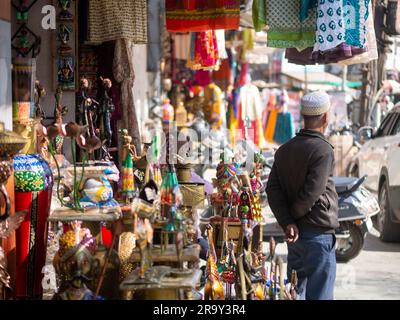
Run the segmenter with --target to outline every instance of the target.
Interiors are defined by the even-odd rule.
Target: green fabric
[[[311,9],[308,16],[304,21],[300,21],[300,9],[301,11],[300,1],[296,0],[266,0],[266,23],[269,27],[268,34],[268,47],[285,48],[294,48],[303,49],[309,47],[313,47],[315,42],[315,31],[317,19],[317,11],[316,7]]]
[[[266,0],[253,0],[252,11],[252,15],[254,28],[256,32],[258,32],[262,30],[266,25]]]

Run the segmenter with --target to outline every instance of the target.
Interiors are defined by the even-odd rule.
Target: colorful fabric
[[[315,41],[316,9],[312,9],[307,19],[303,22],[300,21],[300,1],[286,0],[267,0],[266,5],[266,22],[269,27],[268,34],[268,47],[285,48],[303,48],[312,47]]]
[[[316,40],[314,46],[314,51],[326,51],[334,48],[345,41],[346,30],[345,28],[346,26],[343,20],[343,0],[319,0],[318,8],[318,12],[316,36]]]
[[[276,124],[278,111],[277,109],[273,109],[269,114],[269,116],[267,125],[265,133],[265,139],[269,142],[273,142],[274,135]]]
[[[191,38],[190,51],[189,58],[187,62],[187,67],[194,70],[213,70],[219,67],[219,54],[217,42],[216,37],[214,31],[209,30],[209,31],[200,32],[196,32],[191,34]]]
[[[221,118],[225,116],[225,114],[222,114],[223,107],[222,104],[222,91],[216,84],[212,83],[211,84],[207,86],[204,90],[204,107],[203,111],[205,116],[205,119],[209,122],[211,122],[211,120],[214,114],[218,114]]]
[[[252,16],[254,28],[256,32],[258,32],[262,30],[266,25],[266,1],[264,0],[253,0],[252,11]]]
[[[343,14],[344,21],[346,30],[345,36],[345,40],[346,44],[356,47],[364,48],[366,41],[366,22],[369,14],[368,5],[370,0],[343,0],[343,5],[346,9]]]
[[[303,22],[304,22],[309,15],[309,11],[310,11],[317,6],[318,2],[318,0],[301,0],[300,17],[300,21]]]
[[[319,51],[313,52],[313,48],[307,48],[301,51],[294,48],[290,48],[286,49],[285,58],[291,63],[303,65],[326,64],[335,63],[355,57],[364,53],[367,51],[367,48],[358,48],[350,46],[344,43],[340,43],[337,47],[323,52]]]
[[[39,155],[18,155],[14,157],[14,171],[15,187],[15,191],[20,192],[34,192],[46,190],[53,185],[53,177],[51,169],[48,163]]]
[[[238,29],[240,21],[240,0],[220,0],[216,1],[206,0],[165,0],[166,16],[166,26],[168,31],[173,32],[181,32],[200,31],[222,29]]]
[[[338,62],[341,64],[346,65],[366,63],[370,62],[370,61],[378,59],[377,44],[374,25],[374,19],[373,14],[369,14],[366,23],[366,52],[348,59]],[[372,12],[372,5],[370,1],[368,8],[368,12]]]
[[[290,140],[290,139],[294,137],[294,127],[293,118],[290,112],[280,112],[277,116],[276,124],[273,139],[275,142],[279,144],[283,144]]]
[[[122,170],[122,194],[128,198],[132,198],[134,195],[135,188],[134,183],[133,166],[133,162],[131,153],[128,152],[126,158],[123,163]]]

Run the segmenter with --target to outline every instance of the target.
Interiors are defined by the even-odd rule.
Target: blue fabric
[[[290,139],[294,137],[294,127],[293,118],[290,112],[280,112],[277,116],[276,124],[273,139],[275,142],[279,144],[283,144],[290,140]]]
[[[288,244],[288,280],[293,270],[296,270],[298,277],[298,294],[300,300],[333,300],[334,296],[334,288],[336,276],[336,264],[335,247],[336,239],[334,234],[325,234],[310,232],[300,232],[300,238],[294,243]]]
[[[364,17],[360,17],[361,2],[358,0],[343,0],[343,5],[345,9],[343,12],[343,21],[346,27],[345,39],[345,43],[354,47],[361,48],[365,46],[365,37],[360,37],[362,32],[364,35],[366,31],[365,26],[365,22],[368,17],[369,13],[368,6],[370,0],[364,0],[364,4],[366,8]],[[361,33],[360,32],[361,26],[362,28]]]
[[[309,14],[309,10],[310,10],[315,7],[317,7],[317,0],[301,0],[300,5],[300,21],[303,22],[305,21]]]

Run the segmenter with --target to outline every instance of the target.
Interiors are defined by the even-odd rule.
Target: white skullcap
[[[302,97],[301,102],[301,114],[307,116],[316,116],[324,114],[329,111],[330,107],[330,100],[329,96],[326,92],[322,91],[310,93]]]

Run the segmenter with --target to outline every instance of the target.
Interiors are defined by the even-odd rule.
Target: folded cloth
[[[294,48],[290,48],[286,49],[285,58],[291,63],[303,65],[326,64],[337,63],[343,60],[346,60],[366,52],[368,48],[359,48],[350,46],[344,43],[339,44],[339,45],[332,49],[322,52],[321,51],[313,52],[313,48],[307,48],[301,51]]]

